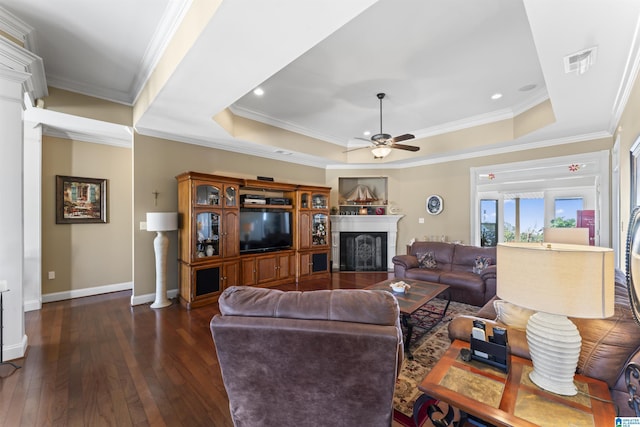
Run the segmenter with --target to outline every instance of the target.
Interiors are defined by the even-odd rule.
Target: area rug
[[[440,322],[430,313],[441,312],[447,302],[440,299],[434,299],[414,315],[414,338],[411,343],[411,348],[414,360],[405,359],[397,381],[394,396],[394,409],[398,413],[396,417],[398,421],[406,417],[412,417],[413,404],[421,393],[418,389],[418,385],[451,344],[448,335],[448,325],[451,320],[460,315],[474,315],[479,311],[479,307],[456,302],[451,302],[444,318]]]

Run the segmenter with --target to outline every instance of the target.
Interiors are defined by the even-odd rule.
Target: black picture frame
[[[56,224],[107,223],[106,211],[107,207],[107,179],[56,175]]]

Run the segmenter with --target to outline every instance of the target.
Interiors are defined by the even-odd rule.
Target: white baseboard
[[[21,342],[17,344],[11,345],[4,345],[0,351],[2,351],[3,357],[3,361],[10,361],[16,359],[22,358],[25,354],[27,349],[28,341],[27,335],[23,335]]]
[[[152,303],[155,299],[155,292],[150,294],[138,295],[136,296],[132,295],[131,300],[131,306],[146,304],[147,303]],[[176,298],[178,293],[178,289],[168,289],[167,292],[167,297],[170,299]]]
[[[97,295],[107,293],[133,289],[133,282],[126,282],[122,283],[73,290],[53,293],[45,294],[42,295],[42,303],[66,300],[76,298]]]
[[[43,303],[39,300],[30,300],[24,302],[23,307],[24,311],[26,312],[40,310]]]

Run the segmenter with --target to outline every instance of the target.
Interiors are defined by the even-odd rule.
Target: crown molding
[[[32,99],[36,99],[44,97],[48,95],[44,66],[42,58],[10,41],[0,36],[0,66],[16,71],[28,73],[29,76],[23,83],[24,90],[29,94]]]
[[[0,29],[7,34],[21,43],[23,47],[35,53],[39,53],[35,44],[34,31],[35,29],[15,15],[11,13],[7,10],[0,6]]]
[[[286,121],[277,119],[251,110],[233,105],[232,105],[227,108],[234,114],[241,117],[259,122],[299,134],[309,137],[338,145],[344,147],[348,147],[348,141],[345,141],[335,136],[310,130],[310,129],[299,126]]]
[[[155,32],[141,62],[139,70],[134,77],[130,92],[131,105],[136,103],[144,87],[154,70],[180,25],[184,17],[190,8],[193,0],[170,0],[157,27]]]

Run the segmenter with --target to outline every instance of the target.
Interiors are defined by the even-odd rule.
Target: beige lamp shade
[[[147,231],[172,231],[178,229],[178,214],[174,212],[150,212],[146,214]]]
[[[612,249],[592,246],[554,243],[500,243],[497,247],[497,295],[507,301],[537,311],[580,318],[604,318],[614,315],[614,255]]]
[[[497,295],[504,300],[536,311],[527,322],[526,335],[533,367],[529,377],[533,383],[546,390],[562,395],[574,395],[578,392],[573,381],[581,349],[581,337],[577,328],[568,317],[589,318],[605,318],[614,314],[614,258],[612,249],[592,246],[555,243],[500,243],[497,248]]]
[[[584,245],[589,245],[589,228],[583,228],[569,227],[565,228],[551,227],[546,227],[543,232],[544,234],[544,242],[549,243],[560,243]]]

